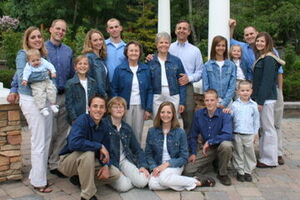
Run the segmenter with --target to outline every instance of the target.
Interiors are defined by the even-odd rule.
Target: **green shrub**
[[[15,70],[0,70],[0,79],[2,83],[3,81],[4,88],[11,88],[11,82],[15,72]]]
[[[17,52],[21,49],[22,43],[22,34],[24,34],[20,32],[8,31],[2,33],[1,50],[1,59],[7,60],[7,67],[10,69],[15,69],[15,60]]]

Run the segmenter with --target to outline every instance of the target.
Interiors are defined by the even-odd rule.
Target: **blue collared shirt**
[[[45,45],[48,51],[48,55],[47,60],[53,64],[57,72],[56,83],[57,89],[59,90],[63,90],[68,79],[72,78],[74,76],[73,61],[72,62],[73,57],[73,53],[72,49],[68,46],[64,44],[62,44],[58,46],[55,45],[49,40],[45,42]]]
[[[237,100],[233,102],[231,109],[232,109],[233,122],[234,126],[234,132],[240,133],[243,134],[257,134],[260,126],[260,121],[258,107],[256,102],[254,102],[251,98],[248,102],[244,102],[240,100],[240,98],[237,99]]]
[[[170,45],[169,52],[170,53],[180,58],[183,64],[185,71],[188,76],[189,80],[189,82],[196,82],[200,80],[201,78],[203,66],[203,62],[201,53],[199,49],[195,46],[191,44],[187,41],[183,43],[179,43],[178,40]]]
[[[106,40],[105,41],[105,42],[107,46],[107,59],[106,57],[105,63],[108,69],[109,73],[109,79],[111,83],[112,81],[115,68],[119,65],[126,59],[124,55],[124,49],[126,45],[126,44],[122,39],[117,48],[116,47],[111,40],[111,38],[110,38]]]
[[[195,112],[191,131],[188,137],[189,148],[190,154],[196,155],[197,151],[198,137],[199,133],[202,137],[204,142],[208,142],[209,145],[217,145],[225,141],[232,141],[232,118],[230,114],[224,113],[221,108],[217,108],[213,116],[209,117],[208,113],[207,108],[199,110]]]

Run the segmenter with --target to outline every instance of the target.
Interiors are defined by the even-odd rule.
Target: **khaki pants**
[[[125,118],[125,122],[129,124],[132,128],[136,137],[137,140],[141,145],[142,137],[144,122],[144,115],[145,111],[142,109],[141,105],[130,105],[130,106],[129,110],[127,110]]]
[[[59,161],[58,170],[67,176],[71,176],[78,175],[80,180],[81,188],[81,197],[86,198],[84,199],[89,199],[96,194],[97,190],[95,183],[95,176],[95,169],[100,168],[99,161],[95,159],[95,153],[90,151],[84,152],[75,151],[70,154],[68,154],[61,156]],[[110,174],[110,178],[104,182],[109,183],[114,181],[118,179],[120,175],[120,171],[114,166],[109,166]]]
[[[66,143],[66,139],[68,134],[70,130],[70,127],[67,121],[67,113],[65,105],[65,95],[57,95],[57,103],[59,106],[59,111],[53,118],[52,138],[51,141],[49,152],[49,159],[48,161],[50,170],[57,169],[58,165],[59,158],[59,154],[62,149]]]
[[[52,103],[52,105],[56,103],[56,93],[57,91],[55,86],[51,80],[48,79],[40,82],[32,83],[30,85],[32,89],[32,94],[34,99],[37,106],[40,110],[46,107],[46,102],[48,98],[49,101],[51,105]]]
[[[186,102],[185,109],[183,113],[181,113],[181,115],[183,122],[184,129],[187,135],[188,134],[189,134],[193,119],[195,108],[194,91],[193,85],[190,83],[186,85]]]
[[[194,163],[189,162],[185,167],[183,174],[187,176],[192,176],[205,174],[209,170],[212,163],[217,157],[218,161],[219,175],[227,175],[228,173],[227,168],[228,164],[231,159],[233,150],[233,145],[231,141],[223,141],[220,145],[212,147],[210,147],[207,153],[207,154],[206,158],[202,153],[202,151],[199,151],[196,156],[196,159]]]

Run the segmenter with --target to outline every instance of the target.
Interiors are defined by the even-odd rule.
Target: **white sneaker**
[[[49,115],[49,113],[48,108],[43,108],[40,112],[44,117],[45,115],[45,117]]]
[[[50,107],[53,112],[54,113],[58,113],[59,109],[58,110],[58,105],[51,105]]]

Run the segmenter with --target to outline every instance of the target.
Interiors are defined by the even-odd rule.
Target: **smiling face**
[[[266,46],[266,41],[265,37],[261,36],[263,37],[259,37],[256,39],[255,46],[256,44],[256,49],[261,52],[263,52],[265,50]]]
[[[57,43],[61,43],[63,39],[65,36],[66,32],[66,28],[67,26],[65,22],[61,20],[58,20],[50,29],[51,37],[50,35],[50,40],[53,41]]]
[[[108,33],[109,33],[111,38],[115,39],[119,39],[121,37],[122,27],[119,22],[120,21],[114,20],[110,21],[108,21],[107,24],[107,29],[106,29]]]
[[[216,53],[216,56],[220,57],[224,57],[224,54],[226,50],[226,42],[223,40],[222,40],[218,43],[217,44],[215,49]]]
[[[103,39],[99,33],[93,33],[91,36],[90,40],[92,49],[94,50],[92,51],[98,52],[102,49],[104,41],[104,37]]]
[[[161,110],[159,114],[160,114],[160,118],[162,123],[165,124],[163,123],[167,124],[171,123],[171,122],[173,118],[173,114],[171,106],[167,105],[165,106],[161,109]]]
[[[136,62],[139,60],[140,56],[140,49],[138,45],[134,44],[130,44],[128,47],[127,52],[127,56],[129,61]]]
[[[208,111],[209,112],[213,113],[216,109],[218,104],[218,99],[216,94],[212,93],[208,93],[206,94],[205,94],[204,98],[204,102],[206,107]]]
[[[175,33],[177,37],[177,39],[179,42],[183,42],[187,41],[187,39],[191,32],[189,24],[186,22],[181,22],[176,25]]]
[[[125,114],[125,107],[120,103],[115,103],[113,104],[112,104],[110,113],[112,117],[118,119],[122,119]]]
[[[170,45],[170,41],[166,38],[163,37],[159,39],[156,44],[157,49],[159,53],[163,53],[164,54],[168,53],[168,52]]]
[[[36,49],[38,50],[42,48],[43,43],[43,39],[40,31],[39,30],[35,30],[33,31],[29,34],[27,43],[29,48]]]
[[[87,72],[88,72],[89,68],[88,58],[84,57],[80,59],[76,64],[75,68],[76,72],[80,75],[82,75],[86,76]]]
[[[233,59],[237,60],[241,58],[242,52],[241,51],[241,47],[239,46],[233,46],[231,51],[231,55],[232,59]]]
[[[249,44],[253,44],[255,43],[255,39],[258,33],[255,28],[250,26],[251,27],[246,27],[244,30],[244,40]]]
[[[239,87],[238,91],[238,95],[239,95],[241,100],[243,101],[247,101],[249,100],[252,93],[252,91],[251,84],[240,84]]]
[[[29,62],[31,66],[36,67],[40,66],[41,64],[41,57],[38,55],[32,55],[28,58],[28,62]]]
[[[106,111],[105,101],[102,98],[96,97],[93,99],[92,99],[91,103],[88,109],[89,113],[91,117],[94,121],[98,125],[101,120]]]

